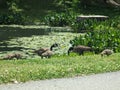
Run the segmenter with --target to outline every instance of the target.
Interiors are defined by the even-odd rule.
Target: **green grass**
[[[19,51],[21,50],[24,55],[27,51],[31,55],[27,55],[27,60],[0,60],[0,84],[4,83],[8,83],[14,80],[16,80],[19,82],[24,82],[32,80],[38,80],[56,78],[70,77],[86,75],[99,73],[116,71],[120,70],[120,53],[116,53],[108,57],[102,57],[99,55],[93,55],[85,54],[85,56],[83,56],[71,55],[70,57],[65,55],[62,56],[62,54],[66,54],[67,51],[69,47],[69,41],[75,37],[79,35],[75,33],[70,33],[52,32],[47,35],[35,35],[31,34],[26,36],[26,34],[23,36],[16,34],[19,36],[14,36],[12,32],[13,36],[6,39],[5,37],[5,43],[0,43],[0,57],[12,52],[13,51]],[[30,16],[33,21],[37,23],[43,19],[45,15],[49,14],[52,12],[56,11],[54,6],[52,0],[47,0],[41,1],[35,0],[34,2],[30,1],[27,0],[25,3],[24,0],[21,4],[25,10],[25,13]],[[30,50],[23,49],[26,48],[37,49],[41,47],[50,47],[50,45],[54,43],[57,42],[60,44],[59,48],[55,53],[61,55],[59,56],[55,56],[50,59],[39,59],[39,57],[33,57],[36,59],[32,59]],[[108,15],[111,19],[117,17],[119,17],[119,13],[118,10],[114,9],[107,9],[95,7],[90,7],[92,8],[81,9],[76,13],[80,14],[84,14],[86,15],[90,14],[95,14]],[[0,8],[1,12],[6,12],[6,9]],[[8,30],[12,29],[10,27],[6,29]],[[4,44],[8,45],[6,48]],[[19,50],[20,49],[18,47],[23,48]],[[26,5],[24,7],[23,3],[24,4]],[[7,34],[9,34],[8,32],[7,30]],[[35,26],[36,27],[32,29],[34,29],[37,27]],[[53,5],[53,7],[50,6]],[[6,32],[5,35],[6,36]]]
[[[1,60],[0,63],[0,84],[5,83],[11,82],[12,80],[16,80],[19,82],[24,82],[32,80],[39,80],[55,78],[72,77],[76,76],[80,76],[84,75],[93,74],[107,72],[117,71],[120,70],[120,53],[116,53],[108,57],[107,56],[103,57],[102,57],[99,55],[94,55],[76,56],[67,56],[53,57],[49,59],[40,59],[22,60]]]

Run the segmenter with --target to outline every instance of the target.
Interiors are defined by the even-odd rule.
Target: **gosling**
[[[17,60],[22,58],[22,55],[18,53],[13,53],[15,54],[9,54],[4,57],[3,56],[3,60],[10,60],[16,58],[14,59],[18,59]]]
[[[113,54],[113,50],[107,49],[103,50],[100,54],[101,54],[101,56],[107,55],[108,56],[112,54]]]

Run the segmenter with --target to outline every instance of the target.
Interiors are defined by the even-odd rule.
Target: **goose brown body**
[[[15,58],[16,59],[21,59],[22,57],[22,55],[18,53],[13,53],[15,54],[9,54],[4,57],[3,56],[3,60],[10,60]]]
[[[45,57],[49,58],[53,55],[53,51],[52,51],[54,47],[58,47],[58,44],[56,43],[54,44],[49,48],[51,49],[45,48],[40,48],[40,49],[33,51],[36,53],[40,56],[41,56],[41,58]]]
[[[79,45],[78,46],[72,47],[70,47],[68,51],[68,55],[71,53],[69,52],[74,52],[80,54],[78,55],[83,55],[84,53],[84,51],[92,51],[92,48],[87,46]]]
[[[112,54],[113,54],[113,50],[107,49],[103,50],[100,54],[101,54],[101,56],[107,55],[108,56]]]
[[[53,51],[48,50],[48,51],[45,52],[41,54],[41,58],[45,57],[48,58],[49,58],[54,54]]]

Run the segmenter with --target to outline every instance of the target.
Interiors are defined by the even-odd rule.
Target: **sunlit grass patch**
[[[0,73],[0,83],[7,83],[13,81],[11,80],[16,80],[19,82],[25,82],[31,80],[49,79],[54,78],[71,77],[84,75],[100,73],[107,72],[117,71],[120,70],[120,57],[119,53],[116,53],[108,57],[107,56],[103,57],[102,57],[99,55],[83,55],[85,56],[71,55],[69,56],[65,55],[57,57],[53,57],[49,59],[38,59],[20,60],[1,60],[0,63],[0,68],[1,66]]]

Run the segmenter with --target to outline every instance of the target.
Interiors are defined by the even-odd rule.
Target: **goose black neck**
[[[53,47],[58,47],[58,44],[54,43],[56,44],[53,44],[50,48],[51,52],[53,49]]]
[[[70,53],[73,49],[73,47],[70,47],[68,50],[68,56]]]
[[[51,52],[53,50],[53,46],[51,46],[50,48]]]
[[[55,45],[52,45],[50,48],[51,52],[53,49],[54,46],[55,48]]]

